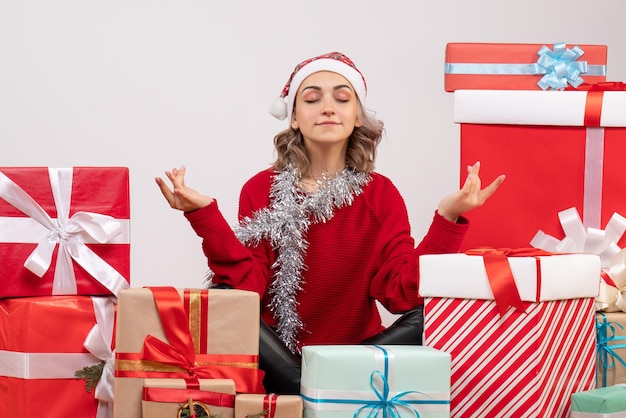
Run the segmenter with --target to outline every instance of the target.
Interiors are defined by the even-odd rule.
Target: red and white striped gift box
[[[451,417],[513,418],[528,417],[565,418],[569,414],[571,393],[595,388],[595,309],[594,298],[599,287],[600,266],[599,259],[592,255],[556,255],[541,257],[509,257],[510,268],[520,296],[523,312],[509,307],[503,315],[493,297],[482,256],[462,254],[424,256],[420,258],[420,294],[425,297],[424,345],[450,353],[452,357],[451,376]]]

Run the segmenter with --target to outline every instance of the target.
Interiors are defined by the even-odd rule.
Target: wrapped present
[[[557,43],[551,45],[539,44],[493,43],[448,43],[445,52],[444,88],[449,92],[463,89],[512,90],[535,90],[562,89],[568,86],[576,87],[584,82],[591,83],[604,82],[606,77],[607,45],[577,45]]]
[[[262,383],[263,372],[258,368],[260,308],[259,295],[253,292],[227,289],[177,289],[170,287],[124,288],[119,294],[116,336],[115,391],[114,416],[121,418],[140,418],[143,382],[144,378],[201,379],[233,379],[238,393],[265,393]]]
[[[419,346],[337,345],[331,346],[304,346],[302,352],[301,393],[303,400],[305,418],[350,418],[362,415],[369,416],[418,416],[422,418],[440,418],[449,417],[450,354],[432,348]]]
[[[419,261],[420,276],[419,293],[425,298],[423,344],[449,353],[452,357],[451,374],[451,417],[479,416],[516,417],[526,416],[560,418],[568,416],[571,393],[595,388],[595,313],[594,298],[597,294],[601,267],[599,256],[591,254],[548,255],[542,250],[524,248],[508,250],[477,249],[469,254],[423,255]]]
[[[626,188],[626,178],[622,174],[621,156],[626,152],[626,115],[623,111],[626,101],[626,85],[622,83],[606,83],[601,85],[583,86],[578,90],[553,92],[531,91],[460,90],[455,92],[455,121],[461,124],[461,167],[481,161],[481,178],[490,180],[503,173],[507,175],[506,181],[490,199],[489,203],[468,213],[472,226],[464,239],[462,250],[482,246],[497,247],[528,247],[535,238],[552,240],[556,245],[549,251],[574,252],[593,250],[594,254],[610,250],[603,258],[608,259],[626,244],[626,237],[623,233],[626,227],[626,197],[620,191]],[[560,242],[567,232],[569,237],[565,242]]]
[[[626,383],[626,313],[622,312],[609,313],[599,312],[596,315],[597,326],[596,324],[597,356],[597,387],[604,387],[612,385]]]
[[[626,385],[614,385],[609,387],[594,389],[573,394],[571,399],[572,409],[570,418],[615,418],[626,417]]]
[[[235,418],[279,418],[283,417],[296,418],[302,418],[303,410],[303,402],[301,397],[297,395],[281,395],[280,394],[240,394],[236,395],[235,404]]]
[[[85,167],[63,168],[29,167],[1,167],[0,172],[0,267],[0,297],[55,295],[99,295],[116,294],[120,289],[128,287],[130,267],[129,220],[129,172],[127,168],[117,167]]]
[[[112,416],[113,368],[112,341],[115,311],[113,297],[63,296],[32,297],[0,299],[0,411],[4,411],[3,416],[27,417],[44,415],[50,418],[64,418],[74,416],[97,418],[106,418]],[[76,377],[84,370],[95,370],[89,375],[95,378],[100,374],[100,378],[95,387],[87,388],[85,380]]]
[[[608,266],[605,265],[602,273],[599,294],[596,300],[596,310],[607,312],[626,312],[626,250],[621,248],[616,255],[612,256],[608,263]]]
[[[142,412],[142,418],[173,418],[185,416],[190,417],[192,411],[199,417],[209,417],[216,416],[222,418],[233,418],[235,409],[235,382],[230,379],[145,379],[143,385]]]

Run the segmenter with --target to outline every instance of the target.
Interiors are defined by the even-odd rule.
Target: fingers
[[[481,184],[479,175],[480,167],[480,162],[478,161],[473,165],[468,165],[467,170],[468,174],[465,182],[463,187],[463,191],[468,194],[476,194],[480,192]]]
[[[162,178],[156,176],[155,180],[161,191],[163,195],[172,208],[176,206],[176,194],[181,195],[185,188],[184,179],[186,169],[182,165],[180,169],[173,168],[171,171],[165,171],[166,177],[170,180],[172,184],[172,188],[170,188]]]
[[[502,175],[498,176],[494,181],[482,190],[481,195],[481,199],[483,202],[493,195],[498,188],[504,181],[506,177],[503,173]]]

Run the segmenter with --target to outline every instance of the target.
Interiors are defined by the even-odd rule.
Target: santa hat
[[[295,97],[300,85],[306,77],[316,72],[323,71],[329,71],[337,73],[343,76],[350,82],[362,104],[364,103],[367,92],[367,88],[365,80],[363,76],[352,61],[345,55],[339,52],[332,52],[326,54],[307,59],[296,66],[289,79],[283,89],[280,96],[271,103],[269,111],[272,115],[278,119],[283,120],[291,116],[293,109]]]

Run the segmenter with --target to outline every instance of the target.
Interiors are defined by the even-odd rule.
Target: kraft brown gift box
[[[235,402],[235,382],[231,379],[200,379],[190,384],[185,379],[145,379],[143,385],[144,389],[142,405],[143,418],[176,418],[181,406],[187,405],[190,398],[195,402],[201,402],[208,410],[209,415],[215,415],[221,418],[233,418]]]
[[[237,394],[235,400],[235,418],[301,418],[303,413],[303,403],[302,398],[298,395],[283,395],[271,394],[267,395],[257,394]]]
[[[116,354],[114,396],[114,417],[119,418],[141,418],[143,382],[144,378],[217,378],[235,380],[236,392],[251,393],[264,393],[262,382],[263,373],[258,368],[260,305],[258,293],[231,289],[176,289],[172,287],[127,288],[120,292],[118,302],[118,317],[116,339]]]

